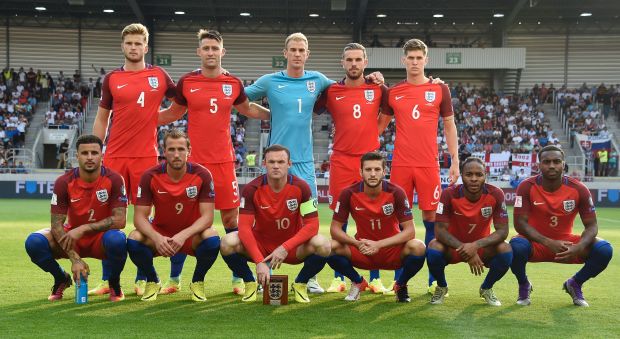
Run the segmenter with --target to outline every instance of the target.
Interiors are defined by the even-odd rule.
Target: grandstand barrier
[[[53,171],[55,172],[27,174],[0,174],[0,198],[27,199],[51,199],[56,178],[63,173],[60,171]],[[609,178],[610,180],[590,182],[583,183],[590,189],[594,202],[597,207],[620,207],[620,179],[616,178]],[[491,183],[503,189],[507,205],[513,205],[517,191],[507,182],[503,181],[493,181]],[[328,203],[328,188],[326,179],[317,179],[318,185],[318,199],[320,203]],[[248,177],[241,177],[239,180],[239,187],[241,191],[244,185],[250,182],[254,178]],[[418,200],[414,199],[414,203]]]

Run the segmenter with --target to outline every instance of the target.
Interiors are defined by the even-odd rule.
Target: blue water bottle
[[[83,275],[81,273],[80,276],[80,286],[75,288],[75,303],[78,304],[86,304],[88,301],[88,287],[87,282]]]

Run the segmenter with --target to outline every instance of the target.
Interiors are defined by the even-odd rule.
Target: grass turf
[[[296,304],[293,300],[289,306],[278,307],[264,306],[260,303],[244,304],[230,292],[230,272],[220,257],[205,278],[208,302],[198,304],[190,301],[187,291],[196,259],[188,256],[182,276],[182,290],[178,294],[161,296],[153,303],[140,302],[133,292],[133,278],[137,269],[129,259],[121,278],[127,297],[125,301],[112,304],[104,297],[91,297],[86,305],[73,304],[74,287],[70,288],[61,302],[50,303],[46,300],[52,281],[52,277],[31,263],[24,249],[24,240],[29,233],[49,226],[49,202],[41,200],[0,200],[0,249],[0,267],[4,283],[0,293],[0,331],[3,337],[146,337],[253,337],[264,335],[275,337],[318,337],[322,338],[371,337],[617,337],[620,311],[614,304],[620,300],[616,284],[620,279],[620,262],[616,257],[600,276],[586,283],[584,292],[591,308],[576,308],[561,288],[563,282],[577,270],[580,266],[543,263],[528,265],[528,275],[534,286],[531,307],[522,307],[514,304],[517,292],[516,280],[510,271],[493,287],[504,306],[488,307],[478,296],[478,288],[484,278],[471,275],[466,264],[448,266],[446,273],[451,293],[443,305],[431,306],[426,291],[426,267],[408,283],[412,301],[408,304],[397,304],[392,297],[363,293],[360,302],[348,303],[343,301],[344,294],[311,295],[312,302],[306,305]],[[620,209],[599,208],[599,236],[615,244],[620,241]],[[331,214],[326,205],[319,206],[322,233],[328,235]],[[86,259],[91,268],[90,287],[94,286],[100,277],[101,265],[97,260]],[[169,272],[169,261],[159,257],[154,263],[163,281]],[[333,277],[333,272],[327,267],[318,276],[325,289]],[[292,280],[301,266],[284,266],[277,274],[288,274]],[[423,239],[424,227],[418,221],[416,238]],[[382,271],[383,280],[386,285],[392,278],[392,272]],[[224,234],[218,214],[215,223],[220,235]],[[70,271],[69,260],[60,260],[64,269]],[[126,232],[132,229],[131,208]],[[581,232],[581,224],[577,221],[576,232]],[[414,220],[421,220],[417,209]],[[354,232],[352,225],[349,234]]]

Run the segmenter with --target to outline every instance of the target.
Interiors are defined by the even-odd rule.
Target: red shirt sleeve
[[[339,196],[338,201],[334,210],[333,219],[337,221],[345,224],[348,220],[350,212],[350,202],[352,194],[352,190],[350,188],[342,191]]]
[[[493,220],[494,224],[508,223],[508,214],[506,206],[503,192],[500,188],[492,187],[490,193],[493,197],[495,201]]]
[[[398,218],[399,224],[413,219],[412,212],[407,198],[405,192],[401,189],[395,189],[393,193],[394,197],[394,205],[396,213],[396,217]]]
[[[177,84],[175,93],[174,101],[179,105],[187,107],[187,100],[183,93],[184,82],[186,78],[186,74],[179,79],[179,80]]]
[[[579,182],[576,186],[579,196],[579,213],[582,220],[591,218],[596,216],[595,207],[589,189],[584,185]]]
[[[111,208],[115,208],[120,207],[126,208],[128,204],[128,199],[126,195],[126,189],[125,185],[124,180],[120,175],[116,173],[112,173],[109,177],[111,184]]]
[[[215,195],[213,179],[211,173],[206,169],[198,165],[194,165],[200,167],[197,170],[197,174],[201,179],[202,183],[200,189],[199,202],[214,202]]]
[[[153,199],[152,195],[151,186],[152,176],[153,174],[150,170],[142,175],[138,188],[136,205],[147,206],[151,206],[153,203]]]
[[[387,107],[389,106],[388,93],[388,87],[384,85],[380,85],[381,95],[381,103],[380,105],[382,114],[387,115],[393,116],[394,114],[390,107],[388,110]]]
[[[66,215],[68,211],[69,201],[68,186],[68,182],[67,178],[64,174],[56,180],[51,201],[51,213],[56,214],[62,214]]]
[[[173,81],[169,75],[163,68],[159,67],[160,71],[162,72],[165,79],[166,85],[167,90],[166,88],[165,96],[168,98],[174,98],[176,94],[176,87]]]
[[[112,71],[104,76],[103,83],[102,81],[101,98],[99,104],[100,107],[110,110],[112,107],[113,98],[110,90],[109,83],[109,78],[111,77]]]
[[[530,191],[532,184],[531,180],[526,180],[521,182],[517,188],[515,199],[513,215],[524,215],[529,213],[531,201],[530,203]]]
[[[245,93],[243,83],[240,79],[235,77],[235,79],[238,84],[239,90],[240,88],[239,94],[233,103],[233,105],[237,105],[241,104],[247,100],[248,98],[246,94]]]
[[[316,101],[313,110],[315,114],[320,114],[318,115],[325,113],[327,110],[327,100],[329,89],[331,88],[331,84],[327,89],[322,92],[319,97]]]
[[[441,117],[446,117],[454,115],[451,99],[451,96],[450,91],[447,85],[445,84],[441,84],[443,85],[440,85],[442,92],[442,100],[440,106],[440,113]]]
[[[452,193],[453,188],[448,188],[442,192],[439,203],[437,204],[436,215],[436,221],[439,222],[450,223],[450,217],[452,213],[451,199]]]
[[[255,238],[252,231],[252,227],[255,221],[254,214],[242,213],[239,216],[238,226],[239,232],[239,237],[246,250],[250,256],[253,262],[257,264],[263,261],[264,257],[259,249]]]

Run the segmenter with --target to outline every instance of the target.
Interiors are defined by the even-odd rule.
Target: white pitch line
[[[602,218],[598,217],[597,220],[601,220],[606,222],[619,223],[620,223],[620,220],[611,219],[607,218]]]

